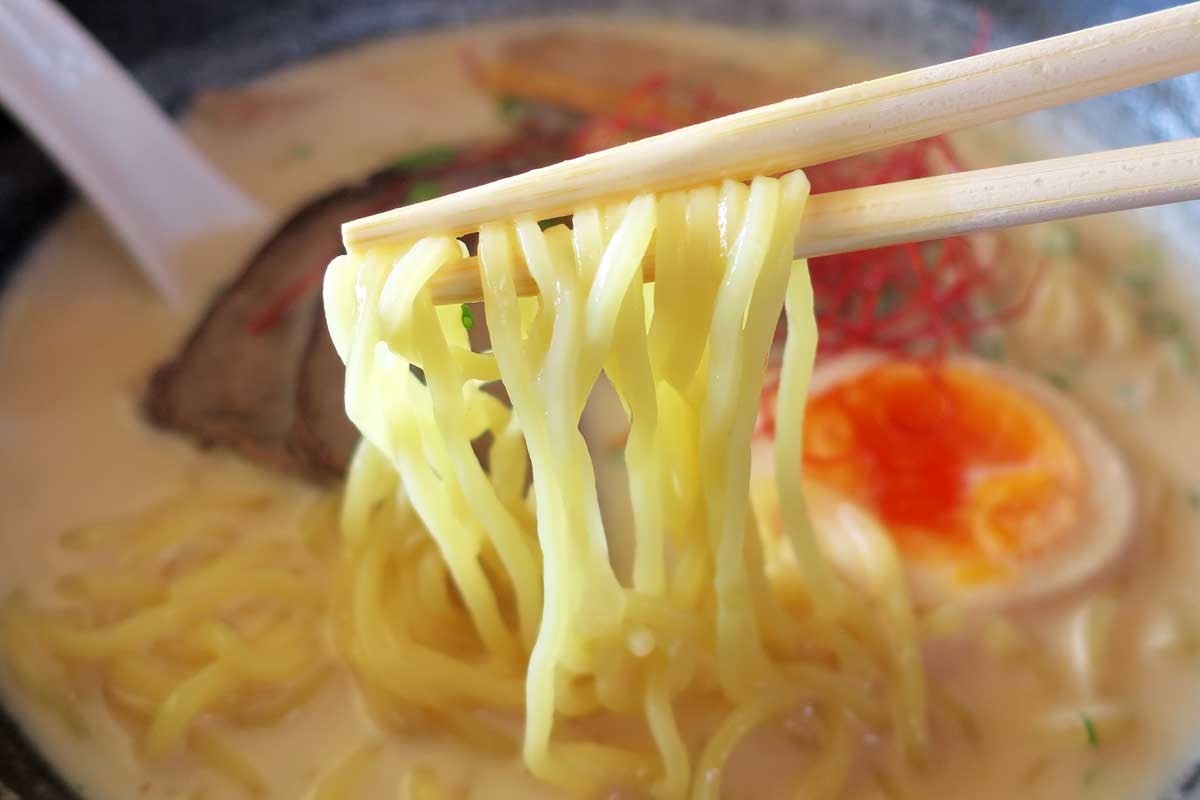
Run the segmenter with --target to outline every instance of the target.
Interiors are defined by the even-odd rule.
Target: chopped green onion
[[[458,152],[453,148],[443,145],[438,145],[402,155],[394,159],[391,163],[391,168],[410,172],[432,170],[446,165],[453,161]]]
[[[943,240],[934,240],[926,243],[920,246],[921,256],[925,259],[926,263],[932,266],[938,264],[945,246]]]
[[[287,152],[288,158],[292,160],[304,160],[312,156],[313,150],[310,144],[302,143],[296,143]]]
[[[624,463],[626,446],[628,442],[628,432],[622,432],[610,438],[606,446],[608,456],[616,463]]]
[[[1143,269],[1131,269],[1120,274],[1116,280],[1122,287],[1142,300],[1149,300],[1155,290],[1155,278]]]
[[[883,287],[878,297],[875,312],[877,318],[887,317],[893,313],[902,305],[904,298],[904,293],[896,286],[889,284]]]
[[[1082,783],[1085,788],[1093,784],[1099,777],[1102,771],[1101,765],[1094,765],[1086,770],[1082,777]]]
[[[1167,346],[1169,356],[1174,367],[1180,372],[1186,374],[1194,374],[1197,370],[1198,364],[1196,348],[1190,341],[1182,337],[1175,337],[1168,341]]]
[[[520,99],[507,94],[499,98],[497,102],[497,113],[503,119],[511,119],[520,115],[524,112],[526,104]]]
[[[431,181],[414,181],[407,191],[404,200],[404,204],[413,204],[434,198],[440,196],[442,193],[440,186],[435,182]]]
[[[974,351],[981,357],[994,362],[1003,362],[1006,358],[1006,349],[1003,341],[995,338],[987,338],[978,340],[974,345]]]
[[[1190,506],[1193,511],[1200,512],[1200,489],[1195,489],[1188,492],[1187,499]]]
[[[1161,338],[1167,338],[1176,336],[1183,331],[1183,324],[1178,315],[1171,311],[1163,309],[1151,309],[1142,313],[1140,319],[1142,327],[1149,335]]]
[[[1058,389],[1064,392],[1069,392],[1071,389],[1071,381],[1069,377],[1061,373],[1055,372],[1049,372],[1044,374],[1045,379]]]
[[[1078,250],[1080,238],[1078,232],[1071,225],[1060,224],[1049,227],[1042,240],[1042,250],[1045,255],[1052,258],[1065,258],[1074,255]]]
[[[1144,385],[1140,386],[1128,383],[1124,383],[1117,387],[1117,401],[1125,410],[1135,410],[1143,406],[1147,397],[1147,390]]]
[[[1163,260],[1163,253],[1161,245],[1158,240],[1151,239],[1143,242],[1131,248],[1128,255],[1129,260],[1150,269],[1161,267]]]
[[[1059,362],[1061,370],[1064,374],[1077,375],[1083,372],[1089,364],[1088,359],[1079,355],[1067,355]]]
[[[1094,748],[1099,746],[1100,742],[1099,734],[1093,721],[1087,714],[1081,713],[1080,717],[1086,734],[1088,744]]]
[[[1000,306],[994,299],[986,297],[982,297],[973,301],[972,306],[975,312],[981,317],[992,317],[1001,311]]]
[[[461,304],[461,321],[465,330],[470,330],[474,327],[475,321],[471,310],[467,303]]]

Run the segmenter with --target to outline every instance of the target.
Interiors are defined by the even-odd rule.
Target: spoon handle
[[[207,232],[264,222],[268,213],[201,156],[153,101],[103,48],[52,0],[6,0],[0,3],[0,99],[101,211],[154,287],[169,301],[179,298],[180,281],[174,270],[176,252],[183,242]]]

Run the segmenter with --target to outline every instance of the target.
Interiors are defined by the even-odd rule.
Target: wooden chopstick
[[[794,248],[797,257],[818,256],[901,243],[930,240],[970,232],[1127,209],[1200,199],[1200,138],[1052,159],[813,195],[808,202]],[[430,280],[434,299],[439,304],[470,302],[483,298],[478,258],[467,258],[444,267]],[[523,265],[519,265],[514,278],[519,295],[536,294],[537,286]],[[649,256],[642,267],[645,281],[654,280],[654,262]]]
[[[724,178],[744,179],[756,174],[773,174],[1023,114],[1200,70],[1200,2],[1176,8],[750,110],[606,150],[457,193],[348,222],[343,227],[343,239],[350,253],[380,242],[401,242],[429,233],[466,234],[488,220],[530,215],[545,219],[560,216],[583,203],[650,191],[666,191]]]

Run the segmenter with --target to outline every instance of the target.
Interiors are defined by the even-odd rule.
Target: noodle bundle
[[[379,719],[395,727],[431,723],[499,751],[517,746],[511,722],[524,719],[521,754],[534,776],[577,794],[638,785],[657,798],[716,797],[727,758],[750,731],[773,718],[806,708],[826,733],[805,749],[805,797],[836,797],[843,789],[868,730],[887,743],[877,769],[899,783],[926,740],[923,676],[912,613],[891,542],[880,532],[883,591],[869,600],[852,593],[824,562],[807,518],[799,471],[803,406],[817,341],[807,266],[790,255],[810,185],[801,172],[578,208],[569,226],[542,227],[532,218],[484,225],[479,240],[490,351],[473,350],[460,307],[437,307],[427,284],[439,268],[466,255],[465,244],[445,235],[344,256],[331,263],[324,285],[326,313],[335,348],[347,366],[346,412],[364,436],[349,471],[342,511],[343,544],[334,592],[336,640]],[[762,547],[749,501],[751,439],[769,350],[785,297],[789,328],[781,378],[776,469],[783,521],[802,576],[799,597],[777,598],[764,574]],[[585,402],[603,373],[615,388],[630,422],[624,452],[634,519],[633,577],[623,583],[612,568],[589,449],[578,427]],[[518,256],[526,263],[540,290],[536,297],[518,298],[513,275]],[[679,712],[702,708],[701,739],[685,734]],[[656,261],[656,285],[644,288],[640,271],[649,255]]]
[[[152,758],[163,758],[183,747],[200,762],[252,794],[262,794],[267,785],[257,767],[211,729],[215,719],[237,726],[264,726],[279,720],[314,694],[332,672],[333,662],[323,634],[328,602],[328,587],[322,562],[290,535],[249,537],[246,523],[271,532],[265,515],[274,501],[270,496],[232,496],[201,491],[128,518],[80,528],[62,535],[61,550],[74,564],[45,603],[17,593],[0,610],[0,647],[17,680],[82,736],[88,733],[80,707],[95,687],[113,713],[137,731],[142,750]]]

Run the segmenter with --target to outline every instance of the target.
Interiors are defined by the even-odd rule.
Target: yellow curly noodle
[[[267,524],[258,516],[277,500],[263,496],[235,496],[201,491],[126,519],[84,527],[64,534],[58,545],[73,568],[58,581],[52,598],[38,604],[22,593],[9,598],[0,613],[0,638],[5,660],[17,681],[81,735],[88,735],[80,704],[98,697],[136,732],[144,753],[154,759],[181,749],[252,794],[263,794],[268,786],[257,768],[215,731],[221,722],[244,726],[269,724],[305,702],[332,672],[332,657],[323,635],[328,593],[327,569],[287,529],[277,539],[244,533]]]
[[[775,717],[809,706],[825,732],[808,755],[804,797],[837,797],[853,772],[861,736],[869,731],[884,739],[887,764],[912,762],[925,745],[924,685],[912,613],[890,540],[880,534],[882,598],[877,604],[853,594],[825,564],[807,520],[798,472],[803,406],[817,342],[807,265],[790,254],[810,186],[802,172],[775,179],[766,177],[576,209],[571,225],[542,230],[534,219],[489,223],[478,234],[491,352],[473,352],[458,307],[434,306],[429,277],[467,252],[462,243],[446,236],[340,257],[328,269],[324,292],[331,337],[347,367],[346,410],[364,436],[350,469],[341,518],[345,542],[335,592],[336,636],[377,716],[394,725],[430,722],[498,750],[515,746],[503,721],[524,712],[522,758],[537,778],[583,796],[617,786],[641,786],[656,798],[715,798],[730,754],[750,731]],[[801,568],[802,597],[785,608],[766,581],[761,546],[749,502],[750,442],[769,349],[785,296],[790,325],[780,395],[778,474],[787,532]],[[584,403],[603,371],[614,386],[630,419],[625,452],[636,534],[632,579],[624,586],[611,567],[589,451],[578,427]],[[513,285],[518,253],[537,282],[538,296],[519,299]],[[703,709],[710,721],[684,737],[677,711]],[[653,249],[657,285],[643,289],[642,263]],[[512,408],[485,388],[501,379]]]

